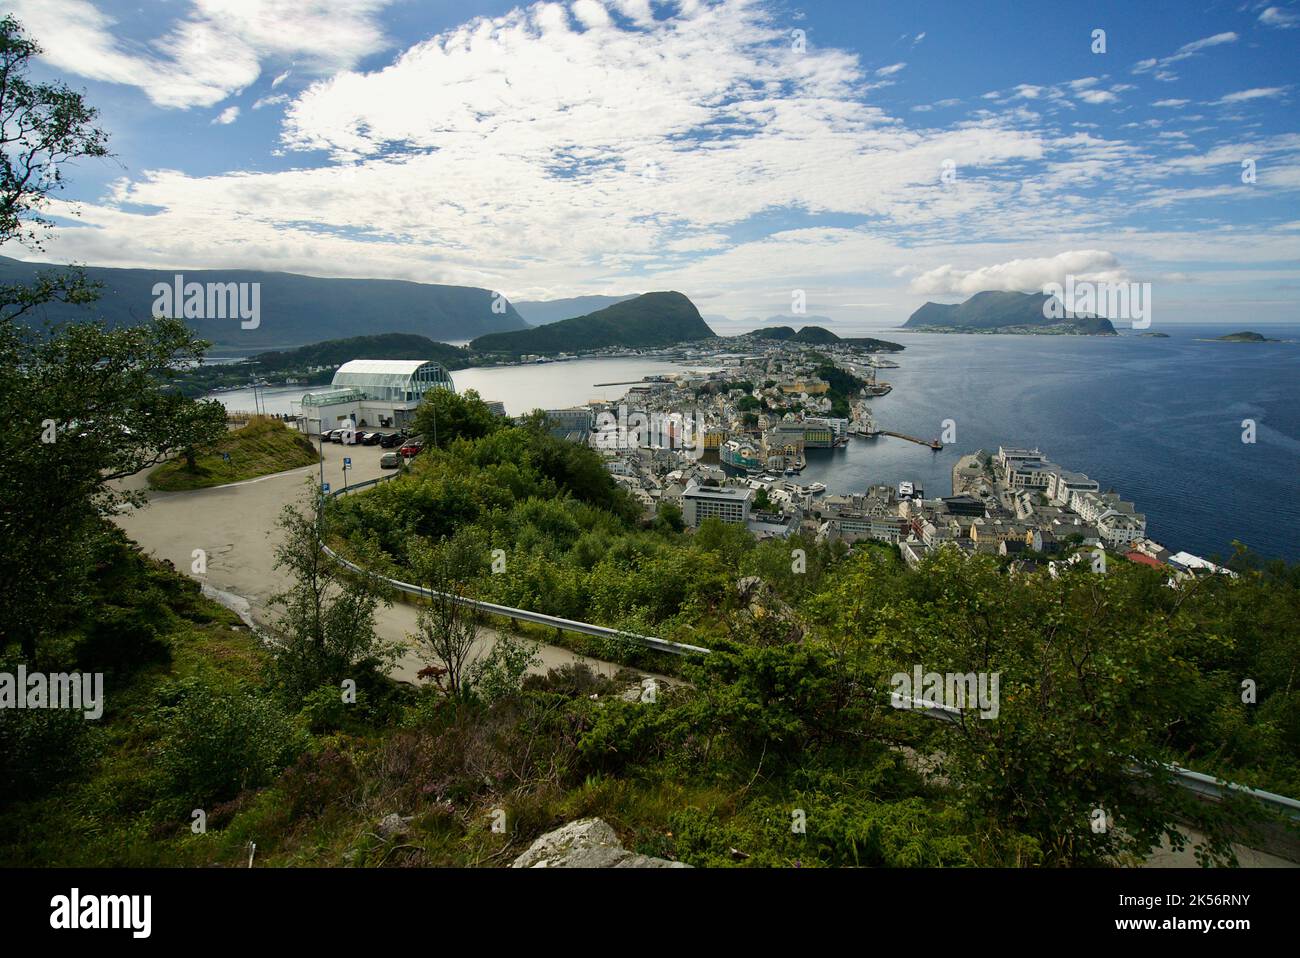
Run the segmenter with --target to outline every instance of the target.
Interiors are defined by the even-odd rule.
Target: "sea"
[[[879,427],[926,439],[950,437],[940,452],[898,438],[851,439],[848,446],[833,450],[810,450],[801,482],[821,481],[838,494],[880,483],[916,482],[930,496],[951,494],[951,469],[961,455],[981,449],[995,453],[999,445],[1036,448],[1066,469],[1089,474],[1105,491],[1115,490],[1147,516],[1149,535],[1174,551],[1185,550],[1210,558],[1230,555],[1236,539],[1264,557],[1300,561],[1300,326],[1259,325],[1256,331],[1284,342],[1255,344],[1203,341],[1244,327],[1160,324],[1169,338],[1144,337],[1128,331],[1117,337],[925,334],[884,327],[833,326],[840,336],[870,335],[900,343],[906,350],[888,356],[900,367],[878,371],[878,379],[893,384],[892,392],[871,402]],[[628,386],[596,384],[633,382],[647,375],[714,368],[622,358],[455,371],[457,390],[476,389],[483,398],[502,401],[510,414],[620,398]],[[299,386],[258,389],[256,403],[267,412],[287,412],[305,390]],[[230,409],[255,409],[251,389],[216,394]]]

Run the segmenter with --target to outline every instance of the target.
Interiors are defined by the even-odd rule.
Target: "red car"
[[[415,456],[423,449],[424,445],[422,437],[415,437],[408,440],[401,446],[399,451],[402,456],[409,458]]]

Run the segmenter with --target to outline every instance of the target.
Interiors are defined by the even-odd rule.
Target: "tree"
[[[466,699],[475,695],[488,699],[498,698],[517,688],[522,677],[535,660],[537,645],[503,633],[495,635],[489,643],[481,641],[477,612],[468,603],[472,598],[471,583],[477,572],[481,571],[483,551],[470,535],[459,535],[434,545],[416,544],[411,551],[411,559],[420,581],[429,592],[429,604],[419,611],[417,632],[413,636],[432,665],[440,688],[452,699]]]
[[[298,703],[321,685],[339,685],[346,679],[388,667],[400,653],[396,643],[384,643],[375,632],[375,613],[380,602],[389,603],[389,588],[374,576],[349,573],[325,552],[322,504],[313,484],[309,485],[316,510],[307,511],[290,504],[283,509],[279,526],[286,534],[275,550],[276,568],[285,568],[294,578],[289,588],[272,596],[270,602],[283,610],[276,624],[279,642],[272,650],[277,666],[278,678],[288,697]],[[374,570],[383,564],[378,549],[370,545],[354,545],[358,567]]]
[[[0,412],[7,426],[0,435],[0,531],[6,546],[0,553],[0,576],[7,585],[6,601],[0,604],[0,635],[18,642],[25,659],[35,659],[39,638],[61,627],[78,613],[90,559],[89,541],[98,531],[100,518],[124,505],[140,503],[142,495],[119,492],[112,484],[188,446],[221,435],[225,417],[218,404],[196,404],[167,388],[178,367],[201,357],[205,346],[178,321],[166,319],[137,329],[109,331],[101,324],[74,324],[36,332],[23,319],[48,302],[87,304],[96,299],[96,289],[76,270],[64,274],[42,273],[32,286],[0,286]],[[30,84],[26,67],[39,50],[11,16],[0,20],[0,241],[15,240],[39,249],[42,233],[52,225],[40,215],[50,194],[63,186],[62,167],[74,158],[107,156],[105,134],[93,125],[97,113],[62,83]]]
[[[435,389],[426,393],[415,415],[414,428],[430,444],[443,449],[459,438],[476,439],[495,431],[504,421],[493,413],[473,389],[461,395],[445,389]]]
[[[0,238],[23,241],[40,248],[40,234],[53,225],[39,213],[46,206],[49,194],[63,187],[62,167],[72,159],[107,156],[106,134],[94,124],[98,112],[85,104],[81,96],[62,83],[30,83],[26,76],[28,63],[42,51],[25,33],[11,14],[0,21]]]

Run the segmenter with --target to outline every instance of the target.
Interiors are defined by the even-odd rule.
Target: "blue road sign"
[[[343,463],[345,469],[351,467],[351,461],[350,457],[344,457]]]
[[[330,483],[326,482],[322,484],[322,493],[329,493],[330,489]]]

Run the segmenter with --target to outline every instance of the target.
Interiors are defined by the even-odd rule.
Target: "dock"
[[[939,440],[926,440],[909,435],[887,430],[880,430],[877,434],[898,438],[921,445],[927,446],[936,451],[940,450],[944,447]]]

